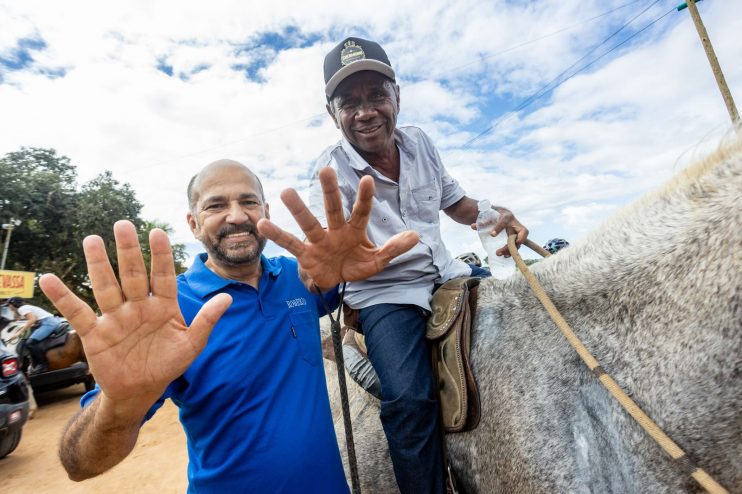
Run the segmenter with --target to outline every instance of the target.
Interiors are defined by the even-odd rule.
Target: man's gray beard
[[[251,264],[259,260],[267,241],[265,238],[255,235],[257,243],[255,248],[247,252],[236,255],[232,255],[220,247],[219,240],[216,245],[204,242],[203,244],[210,258],[216,261],[220,264],[230,266],[239,266],[247,264]]]

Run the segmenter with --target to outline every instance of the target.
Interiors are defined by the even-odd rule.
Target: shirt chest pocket
[[[411,193],[414,205],[417,211],[418,220],[425,222],[433,222],[437,221],[441,202],[441,193],[437,183],[435,180],[424,185],[412,188]]]
[[[303,359],[314,366],[320,365],[322,357],[320,337],[316,322],[315,320],[317,316],[309,312],[296,312],[292,311],[289,315],[292,335],[299,347],[299,352]]]

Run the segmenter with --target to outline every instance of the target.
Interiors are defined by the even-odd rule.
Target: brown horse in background
[[[87,362],[81,340],[74,330],[70,329],[67,334],[67,338],[65,342],[62,346],[52,348],[46,351],[46,356],[50,371],[66,368],[77,362]]]
[[[49,337],[44,341],[57,342],[46,351],[46,357],[48,361],[49,371],[64,369],[78,362],[87,362],[81,340],[74,330],[65,322]],[[25,325],[22,321],[11,321],[5,318],[0,318],[0,336],[7,347],[19,355],[23,372],[27,372],[30,359],[20,353],[24,353],[22,344],[30,334],[29,330],[21,333],[20,329]]]

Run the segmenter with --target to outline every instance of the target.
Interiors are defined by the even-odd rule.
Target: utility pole
[[[731,119],[733,123],[738,123],[740,119],[736,106],[726,82],[709,37],[702,21],[696,5],[696,0],[685,0],[687,1],[677,7],[678,11],[682,10],[687,6],[692,18],[700,38],[720,90]]]
[[[5,243],[2,256],[2,260],[0,262],[0,270],[3,270],[5,267],[9,246],[11,234],[15,225],[11,224],[3,224],[1,228],[7,231],[5,238]]]
[[[2,230],[6,230],[5,242],[1,261],[0,262],[0,270],[4,270],[5,266],[8,252],[9,248],[10,240],[13,229],[20,225],[22,221],[15,219],[10,219],[9,223],[1,225]]]

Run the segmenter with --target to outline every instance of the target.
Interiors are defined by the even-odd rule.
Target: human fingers
[[[163,297],[167,299],[177,299],[177,284],[173,256],[169,240],[166,233],[160,229],[153,229],[149,235],[151,258],[150,282],[152,294],[156,296]]]
[[[369,176],[365,176],[360,180],[356,200],[348,223],[354,228],[365,232],[368,224],[370,213],[372,209],[375,188],[373,178]]]
[[[499,256],[503,256],[506,258],[510,257],[509,249],[507,245],[497,249],[495,253]]]
[[[95,235],[86,237],[83,241],[83,248],[90,280],[92,286],[95,299],[102,312],[108,312],[120,307],[123,303],[123,297],[121,290],[106,252],[105,246],[101,237]]]
[[[281,200],[287,207],[297,223],[304,233],[309,242],[314,243],[320,242],[325,235],[325,230],[294,189],[290,188],[281,192]]]
[[[524,242],[525,242],[529,234],[529,230],[523,225],[516,221],[517,225],[516,224],[513,228],[516,235],[516,245],[519,246]]]
[[[231,296],[225,293],[219,293],[203,305],[193,320],[187,332],[187,334],[196,353],[197,354],[201,352],[206,344],[213,327],[231,304],[232,300]]]
[[[521,226],[521,228],[516,228],[515,231],[515,242],[518,246],[519,247],[525,242],[528,237],[528,230],[525,226]]]
[[[501,231],[509,227],[514,218],[512,213],[506,212],[500,212],[500,215],[497,221],[490,231],[490,235],[494,237],[498,235]]]
[[[377,267],[383,268],[385,266],[394,258],[408,251],[416,245],[420,241],[420,237],[418,233],[412,230],[408,230],[397,234],[392,237],[380,248],[376,254]]]
[[[257,227],[260,234],[282,247],[298,258],[305,250],[305,244],[293,235],[283,230],[266,218],[262,218],[257,222]]]
[[[328,229],[338,229],[343,227],[345,223],[345,219],[341,194],[338,186],[336,173],[331,167],[325,167],[320,170],[319,175],[320,182],[323,192],[325,212],[326,212],[327,224]]]
[[[97,321],[97,317],[94,311],[84,302],[73,293],[69,289],[58,277],[52,274],[44,274],[39,280],[39,285],[42,291],[53,304],[66,319],[79,335],[84,338],[87,333],[94,327]]]
[[[150,292],[149,281],[135,226],[130,221],[122,220],[114,223],[114,235],[116,243],[119,275],[123,295],[127,301],[139,301],[147,298]]]

